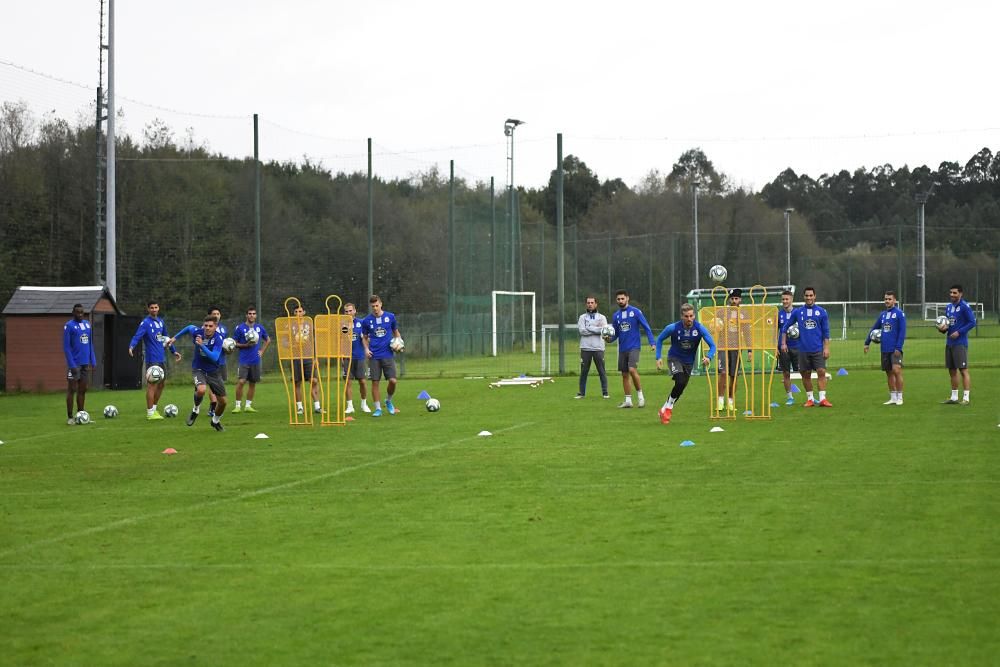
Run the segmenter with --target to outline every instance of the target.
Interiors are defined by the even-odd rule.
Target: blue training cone
[[[695,445],[694,441],[689,440],[685,440],[680,443],[681,448],[682,447],[690,447]]]
[[[780,407],[778,402],[772,402],[770,405],[770,407]]]
[[[425,390],[420,392],[420,393],[417,397],[418,400],[426,400],[431,398],[430,394]]]
[[[793,384],[791,386],[791,392],[794,393],[799,393],[800,391],[799,387],[797,385]]]
[[[848,375],[848,371],[844,368],[840,368],[837,372],[838,377],[839,376],[846,376]]]

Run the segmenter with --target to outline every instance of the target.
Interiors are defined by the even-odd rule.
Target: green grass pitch
[[[0,396],[0,664],[158,665],[470,664],[813,664],[988,665],[1000,656],[1000,532],[1000,412],[996,400],[1000,369],[973,370],[973,405],[940,406],[949,391],[944,369],[908,370],[904,407],[887,406],[883,373],[857,370],[829,382],[834,409],[775,408],[772,422],[723,422],[724,433],[709,433],[705,378],[694,378],[668,426],[660,425],[655,412],[669,390],[670,380],[647,369],[645,409],[618,410],[620,379],[612,378],[612,400],[601,400],[595,376],[586,400],[574,400],[576,377],[559,378],[540,387],[487,388],[487,380],[403,379],[397,397],[400,415],[358,419],[344,428],[289,428],[281,384],[260,384],[255,415],[225,415],[226,433],[213,432],[204,414],[192,429],[184,426],[191,390],[171,385],[164,397],[182,409],[178,419],[146,423],[140,392],[94,392],[88,398],[94,425],[67,427],[62,396]],[[442,412],[429,414],[415,397],[424,389],[442,401]],[[114,421],[99,416],[110,401],[122,412]]]

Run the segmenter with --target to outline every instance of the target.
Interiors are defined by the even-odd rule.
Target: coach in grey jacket
[[[605,342],[601,335],[602,329],[609,323],[604,315],[597,312],[597,301],[595,297],[589,296],[585,300],[586,312],[578,319],[578,327],[580,335],[580,368],[579,391],[575,398],[579,399],[585,397],[587,380],[592,360],[600,377],[603,398],[609,398],[608,385],[604,362]]]

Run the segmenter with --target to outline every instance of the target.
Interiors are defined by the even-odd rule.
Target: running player
[[[656,340],[656,367],[662,370],[663,362],[661,355],[663,342],[669,338],[671,342],[667,357],[667,367],[675,383],[668,398],[659,411],[661,423],[666,424],[670,422],[674,405],[684,391],[690,378],[698,346],[703,342],[708,345],[708,351],[703,353],[702,363],[707,368],[716,352],[716,346],[708,330],[699,322],[695,321],[695,310],[691,304],[686,303],[681,306],[681,319],[665,327]]]
[[[192,410],[186,422],[188,426],[192,426],[197,418],[207,389],[211,390],[217,400],[214,413],[211,417],[211,424],[214,429],[220,432],[224,430],[220,420],[226,408],[226,389],[221,374],[221,365],[224,359],[222,351],[223,338],[216,328],[218,323],[215,315],[206,315],[201,328],[189,325],[176,334],[168,343],[172,344],[179,337],[190,334],[194,342],[194,353],[192,359],[193,380],[195,385],[195,391]]]

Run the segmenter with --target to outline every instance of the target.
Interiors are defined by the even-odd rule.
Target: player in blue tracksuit
[[[75,424],[73,407],[75,394],[77,411],[85,411],[85,398],[89,382],[90,372],[97,366],[93,343],[93,330],[90,321],[86,319],[83,304],[75,304],[73,308],[73,318],[64,325],[63,348],[67,366],[67,379],[68,383],[66,398],[67,424],[71,425]]]
[[[889,400],[883,405],[903,405],[903,347],[906,336],[906,316],[898,306],[895,291],[887,290],[884,294],[885,309],[878,316],[866,338],[863,352],[867,354],[873,335],[876,331],[880,332],[881,366],[886,373],[890,395]]]
[[[619,309],[613,316],[611,323],[615,331],[614,336],[607,338],[608,342],[618,341],[619,348],[618,361],[618,369],[621,373],[624,393],[624,400],[618,408],[632,408],[632,392],[631,387],[634,383],[637,396],[638,407],[644,407],[645,401],[641,387],[640,376],[637,369],[641,344],[641,330],[644,330],[651,350],[656,350],[652,331],[642,312],[637,307],[629,305],[629,293],[624,290],[617,290],[615,299]]]
[[[816,305],[816,293],[814,287],[806,287],[803,291],[804,305],[795,309],[789,317],[781,331],[781,351],[788,352],[787,330],[793,323],[798,325],[799,335],[799,363],[803,384],[807,392],[807,400],[803,407],[833,407],[826,397],[826,367],[829,356],[830,332],[828,315],[823,307]],[[816,371],[819,390],[819,400],[814,400],[811,375],[811,371]]]
[[[794,310],[792,303],[793,293],[788,290],[784,290],[781,295],[781,306],[778,310],[779,349],[777,351],[778,368],[782,371],[784,389],[786,393],[785,405],[789,406],[794,405],[794,397],[791,387],[791,371],[799,371],[798,356],[798,339],[789,337],[787,341],[788,350],[783,352],[780,348],[780,333]]]
[[[346,405],[345,414],[354,413],[354,409],[351,382],[356,379],[359,385],[361,400],[361,408],[363,412],[370,414],[371,410],[367,402],[367,388],[366,375],[367,371],[366,356],[363,339],[363,319],[357,317],[356,306],[349,302],[344,305],[344,315],[352,318],[351,328],[352,354],[351,360],[342,360],[342,375],[346,382],[346,389],[345,393]]]
[[[216,306],[211,306],[206,314],[216,317],[218,322],[216,330],[224,339],[229,338],[229,332],[222,320],[221,310]],[[224,384],[228,382],[228,361],[229,353],[223,350],[220,362],[220,375]],[[217,401],[216,395],[210,391],[210,415],[214,413]]]
[[[669,338],[671,342],[667,357],[667,365],[674,382],[674,386],[667,400],[659,411],[661,423],[669,424],[672,414],[672,408],[685,389],[691,374],[699,344],[704,343],[708,345],[708,350],[703,354],[702,363],[707,367],[716,352],[716,346],[709,332],[701,323],[696,321],[694,307],[690,304],[686,303],[681,306],[681,319],[665,327],[656,340],[656,365],[659,370],[663,368],[662,351],[663,342]]]
[[[194,404],[186,424],[192,427],[200,412],[200,406],[204,398],[206,387],[210,388],[217,401],[214,413],[211,418],[211,424],[214,429],[220,432],[224,430],[220,420],[226,408],[226,389],[221,377],[221,366],[225,359],[222,348],[224,339],[216,328],[218,323],[215,316],[207,315],[201,328],[189,325],[176,334],[168,343],[172,344],[177,338],[190,334],[194,341],[194,353],[192,359],[193,380],[195,385]]]
[[[946,307],[945,312],[949,325],[947,331],[945,354],[946,366],[949,372],[951,381],[951,398],[943,403],[952,404],[959,404],[958,393],[959,375],[961,375],[963,387],[962,405],[968,405],[970,400],[970,379],[968,367],[968,333],[977,326],[977,320],[972,309],[963,297],[963,288],[959,283],[950,287],[949,292],[950,302]]]
[[[257,312],[255,307],[251,306],[246,310],[246,320],[237,326],[233,335],[238,351],[238,376],[233,413],[238,413],[242,411],[253,413],[257,411],[252,405],[256,385],[261,379],[261,361],[266,350],[270,344],[270,338],[265,328],[257,322]],[[248,383],[246,407],[241,407],[243,387]],[[256,339],[252,342],[248,341],[247,336],[251,330],[256,334]]]
[[[397,384],[396,371],[393,354],[390,344],[393,337],[399,337],[400,335],[394,314],[383,310],[382,301],[378,295],[372,295],[369,299],[370,314],[364,319],[362,324],[363,342],[369,364],[372,386],[372,395],[375,407],[372,417],[378,417],[382,415],[380,400],[380,380],[383,375],[388,380],[386,410],[392,415],[397,414],[392,400]]]
[[[142,342],[146,367],[157,366],[163,371],[164,381],[157,383],[147,383],[146,390],[147,414],[147,420],[160,420],[164,417],[157,411],[157,406],[165,385],[166,369],[166,357],[164,349],[170,337],[163,319],[159,317],[160,307],[156,300],[150,300],[147,304],[147,317],[143,319],[136,331],[129,344],[128,352],[130,357],[134,357],[134,350]],[[181,356],[174,346],[169,346],[177,362],[181,360]]]

